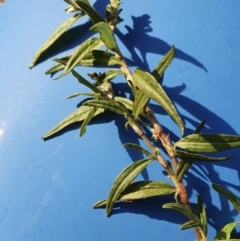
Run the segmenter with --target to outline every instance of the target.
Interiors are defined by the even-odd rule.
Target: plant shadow
[[[160,55],[165,55],[169,51],[172,46],[165,41],[159,38],[157,38],[148,34],[150,32],[152,32],[150,17],[148,14],[144,14],[144,15],[136,17],[132,15],[133,27],[125,25],[127,32],[128,33],[124,34],[116,28],[116,34],[121,41],[129,51],[131,55],[132,61],[129,65],[137,66],[145,69],[151,72],[148,64],[147,57],[147,53],[152,53]],[[176,48],[174,57],[179,59],[185,61],[189,62],[207,72],[206,67],[194,57],[177,48]],[[136,50],[138,50],[141,56],[139,56]]]
[[[189,196],[195,197],[199,194],[202,196],[208,213],[208,222],[214,229],[218,230],[227,222],[232,222],[237,214],[229,205],[228,201],[223,197],[219,195],[221,208],[216,207],[212,201],[210,183],[217,183],[223,186],[232,188],[238,192],[240,192],[239,184],[233,184],[223,180],[214,165],[198,162],[193,165],[190,171],[186,174],[185,179]],[[131,54],[130,66],[138,66],[144,68],[149,71],[151,71],[147,61],[147,54],[152,53],[161,55],[165,55],[171,47],[168,43],[162,40],[148,34],[152,32],[150,16],[145,14],[139,17],[132,16],[133,23],[133,27],[125,26],[127,33],[123,34],[116,28],[116,34]],[[226,133],[236,135],[235,130],[224,120],[208,109],[206,107],[184,95],[183,93],[186,88],[185,84],[172,88],[165,86],[163,87],[170,98],[174,102],[188,113],[188,115],[182,115],[183,122],[197,128],[203,117],[207,119],[207,123],[203,129],[203,133],[218,133],[223,131]],[[163,204],[170,201],[173,202],[172,198],[167,197],[159,198],[160,197],[137,201],[132,204],[126,203],[118,203],[114,211],[113,215],[120,213],[129,212],[137,214],[143,214],[151,218],[181,224],[186,220],[180,215],[175,215],[175,212],[165,209],[157,211]],[[86,30],[90,28],[90,22],[86,23],[68,30],[56,43],[51,49],[42,56],[40,62],[63,51],[68,50],[76,46],[81,42],[93,34]],[[122,143],[131,142],[136,144],[140,144],[140,139],[134,134],[132,130],[125,131],[121,130],[125,123],[124,118],[111,114],[96,116],[90,123],[90,125],[103,123],[114,122],[118,129],[119,138]],[[181,60],[186,61],[200,68],[206,72],[208,72],[206,68],[202,63],[192,56],[177,48],[175,57]],[[118,83],[113,85],[116,93],[124,97],[130,94],[127,84]],[[218,163],[216,165],[236,171],[240,178],[240,174],[238,164],[234,161]],[[143,158],[142,154],[136,151],[129,149],[125,149],[132,161],[138,160]],[[58,136],[70,131],[79,128],[79,124],[73,124],[52,137]],[[160,106],[150,103],[151,108],[159,115],[166,115],[166,113]],[[176,141],[180,138],[164,126],[165,131],[170,135],[172,141]],[[144,180],[150,180],[146,170],[141,173]],[[193,134],[194,128],[186,128],[185,135]],[[97,1],[95,6],[96,10],[105,5]],[[239,154],[235,149],[232,153],[238,158],[240,158]],[[223,212],[228,215],[224,215],[224,220],[218,218]],[[79,32],[85,33],[79,37]]]

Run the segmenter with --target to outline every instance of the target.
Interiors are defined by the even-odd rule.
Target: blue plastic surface
[[[106,198],[113,181],[120,171],[134,160],[142,158],[140,154],[122,149],[122,144],[130,141],[142,143],[132,132],[118,127],[124,125],[124,120],[116,115],[109,115],[106,119],[100,118],[89,125],[83,138],[79,138],[79,125],[75,125],[48,141],[43,141],[40,137],[67,115],[73,111],[82,99],[78,98],[67,100],[63,99],[71,93],[86,90],[70,74],[57,82],[45,75],[45,70],[52,66],[51,57],[57,52],[61,57],[88,36],[81,34],[81,30],[89,28],[90,24],[85,24],[86,19],[80,20],[71,32],[71,37],[66,37],[67,46],[64,50],[57,48],[40,64],[30,71],[28,67],[36,51],[58,25],[68,18],[68,14],[63,11],[66,6],[64,1],[51,0],[33,1],[7,1],[0,5],[0,39],[0,88],[1,92],[0,111],[0,240],[5,241],[39,241],[112,240],[116,241],[151,240],[195,240],[194,231],[180,231],[179,226],[187,220],[180,214],[160,208],[164,203],[173,199],[168,197],[121,204],[108,219],[104,209],[95,210],[91,207],[96,201]],[[239,101],[240,87],[239,83],[240,75],[240,2],[236,0],[168,1],[139,1],[133,0],[123,2],[122,22],[116,32],[120,47],[127,58],[132,69],[137,65],[151,71],[173,43],[177,49],[176,57],[165,73],[163,83],[165,90],[174,101],[186,125],[186,134],[190,134],[203,119],[207,119],[207,125],[202,132],[240,134],[240,106]],[[239,196],[239,149],[229,153],[237,157],[233,160],[215,165],[198,162],[188,174],[186,179],[188,191],[192,202],[196,203],[197,193],[203,196],[208,215],[209,231],[209,240],[212,240],[217,230],[227,222],[240,219],[238,215],[226,200],[211,190],[209,185],[213,182],[221,184]],[[180,136],[179,128],[152,102],[160,122],[167,127],[172,140],[176,141]],[[169,181],[158,164],[153,163],[137,179],[143,179]],[[98,0],[94,5],[102,14],[108,1]],[[84,77],[91,69],[82,68],[78,69]],[[122,79],[118,78],[115,87],[120,88]]]

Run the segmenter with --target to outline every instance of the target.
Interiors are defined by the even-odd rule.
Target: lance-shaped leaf
[[[81,106],[76,110],[65,118],[57,125],[48,132],[43,136],[42,135],[42,139],[45,139],[57,133],[63,129],[71,124],[85,120],[89,113],[93,108],[94,107],[85,106]],[[99,108],[94,114],[94,116],[98,115],[104,112],[104,109]]]
[[[126,112],[117,104],[114,102],[109,101],[105,100],[91,100],[84,102],[83,106],[90,106],[94,107],[103,108],[103,109],[111,111],[121,115],[125,115]]]
[[[153,70],[151,74],[154,76],[157,81],[158,81],[160,77],[161,78],[164,72],[167,68],[173,59],[174,57],[175,52],[175,48],[173,45],[170,50],[162,59],[158,64],[154,70]]]
[[[120,199],[123,200],[134,200],[139,199],[152,197],[156,196],[167,195],[174,193],[176,193],[176,188],[168,183],[155,181],[141,181],[130,184],[125,190],[124,190]]]
[[[103,22],[99,22],[90,28],[91,31],[98,32],[100,33],[100,37],[101,39],[105,44],[107,48],[119,53],[119,49],[118,49],[116,41],[114,36],[110,28],[107,23]]]
[[[117,96],[113,98],[115,99],[114,100],[118,102],[120,102],[124,105],[125,105],[126,108],[131,111],[133,110],[133,103],[130,99],[118,96]]]
[[[98,23],[99,22],[104,22],[104,19],[102,17],[93,7],[86,3],[82,1],[77,1],[77,0],[75,1],[76,3],[82,11],[84,11],[90,18],[94,24]]]
[[[80,61],[91,51],[96,47],[100,45],[101,45],[100,39],[96,38],[92,38],[85,41],[85,42],[81,44],[71,56],[71,57],[67,63],[64,69],[63,73],[60,77],[67,74],[68,73],[76,66],[77,66]]]
[[[163,205],[163,208],[170,209],[172,209],[180,212],[191,220],[199,224],[199,226],[202,226],[200,219],[188,208],[183,205],[184,204],[176,203],[167,203]]]
[[[207,236],[208,229],[207,226],[207,217],[206,212],[202,198],[199,194],[198,197],[198,207],[200,214],[200,219],[202,224],[202,228],[204,232],[205,236]]]
[[[125,201],[131,200],[135,200],[152,197],[156,196],[167,195],[174,193],[177,191],[175,187],[169,184],[164,182],[152,181],[138,181],[140,182],[135,182],[128,185],[122,194],[119,196],[118,200]],[[107,200],[103,200],[98,202],[92,207],[95,208],[105,207],[106,205]]]
[[[239,220],[238,222],[235,222],[229,223],[222,228],[217,234],[214,238],[214,241],[223,240],[228,240],[228,239],[230,240],[231,233],[235,227],[239,224],[240,224]],[[236,239],[231,239],[231,241],[234,240]]]
[[[135,97],[133,105],[133,113],[135,120],[137,120],[139,115],[143,108],[147,103],[149,99],[150,98],[146,95],[145,95],[143,91],[139,90],[138,92],[137,90]]]
[[[222,194],[223,195],[231,202],[235,209],[237,209],[240,213],[240,199],[234,194],[232,192],[225,189],[219,185],[217,184],[212,184],[212,188],[216,191]]]
[[[176,180],[176,181],[180,181],[183,177],[185,174],[189,169],[192,165],[192,161],[186,160],[181,160],[178,165],[177,168],[175,176]]]
[[[236,135],[215,134],[193,134],[183,138],[174,144],[174,148],[179,147],[194,152],[214,152],[223,151],[235,148],[239,148],[240,146],[240,136]]]
[[[44,52],[58,39],[67,29],[71,27],[73,23],[74,23],[80,18],[84,15],[80,13],[77,13],[77,14],[67,20],[58,27],[50,37],[39,49],[34,56],[32,61],[29,67],[32,68],[36,63],[39,59],[39,58],[43,52]]]
[[[104,67],[109,66],[120,65],[121,63],[120,58],[116,57],[112,54],[108,53],[105,52],[107,51],[97,50],[92,50],[91,52],[84,57],[81,61],[77,63],[77,66],[94,67]],[[47,70],[45,74],[54,74],[61,70],[63,70],[65,66],[69,59],[70,59],[71,55],[61,58],[60,60],[65,61],[64,64],[59,63],[59,64],[54,65],[54,66]]]
[[[136,69],[134,72],[133,77],[134,84],[141,90],[142,90],[145,95],[159,103],[171,117],[178,125],[182,133],[183,133],[184,129],[184,127],[181,119],[176,109],[171,101],[163,89],[156,81],[153,76],[144,70],[140,69]]]
[[[175,156],[192,161],[202,161],[213,162],[217,162],[229,160],[233,158],[233,156],[223,157],[211,157],[207,156],[194,153],[181,151],[175,151],[173,152],[177,155]]]
[[[128,147],[141,152],[147,156],[150,157],[154,156],[153,155],[153,154],[140,146],[136,144],[132,143],[126,143],[123,145],[125,148],[129,148]]]
[[[126,188],[135,178],[142,170],[146,168],[149,163],[153,161],[152,157],[147,159],[145,159],[137,161],[131,164],[122,171],[115,180],[109,194],[107,199],[106,210],[106,214],[108,217],[113,208],[115,202]]]
[[[180,229],[182,230],[191,229],[189,228],[199,227],[200,226],[198,222],[190,221],[189,221],[185,223],[180,226]]]
[[[70,99],[81,95],[89,96],[93,97],[97,95],[93,92],[78,92],[73,94],[72,94],[66,97],[66,99]]]
[[[98,108],[92,108],[89,112],[87,116],[83,122],[80,129],[80,137],[82,137],[86,131],[86,127],[87,125],[91,120],[94,116]]]

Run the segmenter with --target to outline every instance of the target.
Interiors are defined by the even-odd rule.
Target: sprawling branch
[[[162,126],[157,119],[152,109],[146,104],[145,110],[147,114],[147,117],[151,124],[153,128],[153,132],[154,136],[158,138],[161,142],[172,161],[175,168],[176,169],[178,165],[178,161],[176,156],[172,151],[173,147],[169,135],[166,134]],[[187,208],[191,209],[188,196],[186,190],[186,188],[182,180],[176,181],[175,177],[170,170],[166,161],[161,155],[157,155],[157,159],[162,166],[167,172],[169,176],[172,180],[176,187],[181,201]],[[121,69],[124,73],[127,82],[130,87],[133,83],[133,76],[124,57],[119,50],[119,53],[115,52],[116,57],[119,57],[121,61]],[[156,147],[152,143],[145,134],[141,128],[137,125],[131,125],[137,135],[141,137],[151,150],[154,151]],[[202,240],[204,238],[203,233],[197,226],[194,230],[198,241]],[[115,26],[111,25],[110,28],[114,32]]]

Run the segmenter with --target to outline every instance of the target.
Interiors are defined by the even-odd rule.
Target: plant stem
[[[178,165],[178,161],[177,158],[172,151],[173,147],[170,140],[169,136],[165,133],[163,128],[159,122],[158,121],[154,113],[148,105],[145,108],[147,115],[148,118],[153,127],[154,133],[153,133],[161,142],[165,148],[173,163],[175,168],[176,169]],[[165,159],[160,155],[155,156],[159,162],[163,168],[164,168],[175,185],[178,191],[178,195],[180,196],[181,201],[187,208],[191,209],[189,202],[189,199],[186,190],[185,186],[182,180],[181,180],[177,182],[175,178],[172,174]],[[124,73],[124,75],[129,85],[130,86],[131,86],[130,82],[133,83],[133,76],[127,64],[125,59],[119,50],[119,54],[115,52],[115,56],[120,58],[121,62],[121,69]],[[140,136],[152,151],[154,151],[156,147],[152,144],[143,131],[138,125],[132,125],[132,127],[136,133]],[[203,237],[197,226],[194,230],[198,241],[201,241]],[[112,32],[115,28],[111,26]]]

